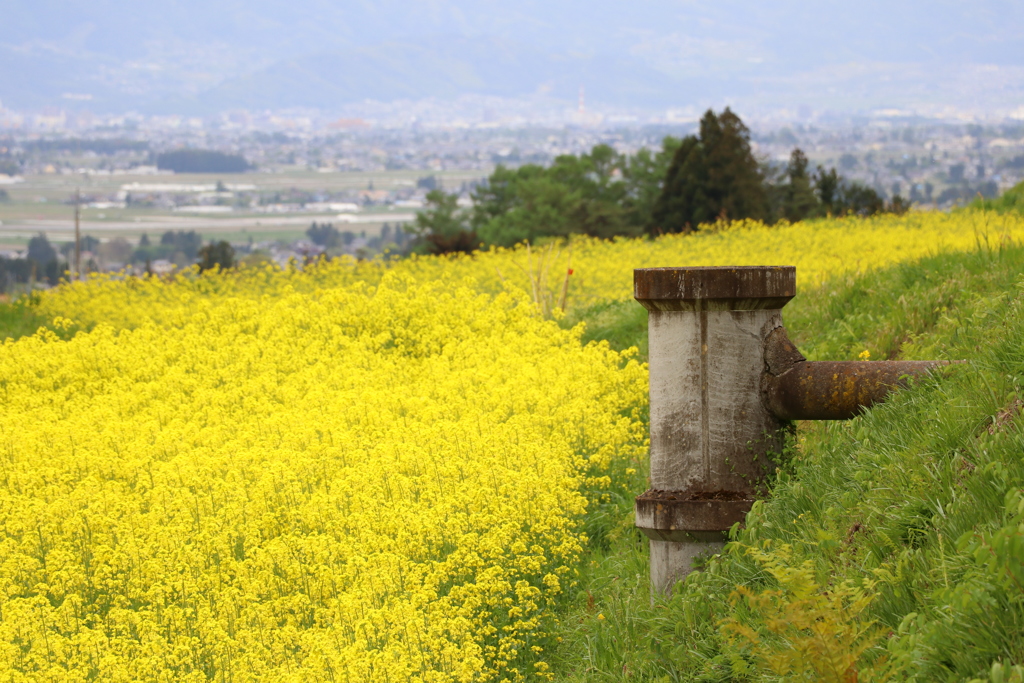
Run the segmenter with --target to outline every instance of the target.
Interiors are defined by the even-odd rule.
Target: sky
[[[0,23],[0,101],[8,108],[84,107],[99,111],[139,110],[154,113],[199,113],[236,108],[275,109],[314,107],[328,110],[368,99],[380,101],[473,95],[574,100],[581,84],[595,106],[648,109],[692,107],[731,101],[759,107],[810,107],[850,111],[873,107],[981,107],[1008,111],[1024,106],[1024,3],[986,0],[911,2],[864,0],[859,2],[635,0],[631,3],[523,0],[513,3],[490,0],[166,0],[158,4],[117,0],[7,0]]]

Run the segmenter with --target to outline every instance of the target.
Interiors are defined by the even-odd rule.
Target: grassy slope
[[[33,307],[31,298],[23,297],[11,303],[0,303],[0,341],[9,338],[15,339],[35,333],[38,328],[47,324],[43,316],[38,315]]]
[[[997,198],[993,199],[976,199],[970,204],[971,208],[997,211],[1001,213],[1008,212],[1015,212],[1024,214],[1024,181],[1009,189]]]
[[[20,297],[12,302],[0,302],[0,343],[7,339],[16,339],[36,333],[42,327],[46,327],[60,338],[71,339],[82,327],[76,324],[65,327],[52,325],[52,320],[39,313],[36,307],[38,299],[32,295]]]
[[[1024,300],[1021,295],[1024,247],[992,252],[941,256],[848,280],[799,296],[784,310],[788,328],[809,358],[849,359],[868,349],[872,358],[962,358],[971,361],[900,394],[863,417],[844,423],[801,423],[797,448],[776,482],[772,497],[757,506],[728,552],[678,588],[672,600],[649,601],[645,542],[631,527],[629,500],[601,511],[604,531],[597,535],[562,630],[562,647],[554,656],[557,681],[780,680],[775,672],[790,668],[784,680],[850,680],[854,668],[863,680],[965,680],[988,676],[994,663],[1024,663],[1024,534],[1018,494],[1024,484],[1024,435],[1019,431],[1024,367]],[[636,314],[626,306],[596,311],[599,331],[619,345],[643,340]],[[738,597],[736,586],[745,586],[753,597]]]

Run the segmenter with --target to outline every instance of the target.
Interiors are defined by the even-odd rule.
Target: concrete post
[[[651,590],[664,593],[693,569],[695,559],[722,549],[726,531],[745,518],[773,464],[772,455],[781,452],[784,423],[790,420],[848,419],[885,398],[890,391],[946,362],[942,361],[808,362],[787,337],[780,309],[795,295],[795,267],[753,267],[636,269],[634,274],[635,298],[649,310],[651,471],[651,488],[636,498],[636,524],[650,539]]]
[[[649,312],[651,466],[651,489],[636,499],[636,525],[650,538],[651,578],[653,591],[668,592],[677,580],[684,578],[700,555],[717,552],[724,545],[725,533],[734,523],[742,521],[757,495],[759,485],[771,465],[770,454],[781,451],[780,421],[765,406],[760,393],[765,341],[782,323],[780,310],[795,294],[795,267],[663,268],[635,270],[635,297]]]

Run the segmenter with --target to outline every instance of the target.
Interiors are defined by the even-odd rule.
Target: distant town
[[[284,263],[325,254],[367,257],[408,246],[408,227],[434,188],[458,195],[459,206],[470,207],[473,191],[500,165],[513,168],[526,164],[548,165],[561,155],[586,153],[596,145],[609,145],[622,155],[659,147],[667,134],[678,137],[694,132],[701,111],[671,111],[649,116],[589,111],[581,95],[577,108],[540,117],[495,109],[501,102],[478,102],[464,111],[423,105],[362,110],[363,116],[326,116],[316,112],[228,112],[210,117],[102,115],[56,110],[28,114],[0,108],[0,258],[25,258],[30,240],[42,235],[66,256],[73,237],[73,212],[77,201],[82,232],[92,238],[84,260],[94,270],[116,270],[145,263],[154,272],[166,272],[195,258],[195,250],[174,247],[180,235],[194,233],[202,240],[225,240],[240,257]],[[783,167],[794,148],[801,148],[813,167],[833,168],[887,198],[899,195],[914,208],[946,209],[979,196],[993,197],[1024,179],[1024,119],[981,121],[888,110],[841,117],[797,107],[792,111],[749,117],[753,150],[768,174]],[[211,168],[174,165],[172,156],[199,152],[216,155]],[[310,228],[329,225],[338,237],[327,245],[310,239]]]

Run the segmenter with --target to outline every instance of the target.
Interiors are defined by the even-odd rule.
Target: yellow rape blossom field
[[[1024,220],[1010,216],[931,213],[774,226],[746,223],[718,226],[691,236],[499,250],[463,257],[356,263],[341,260],[288,269],[262,268],[199,276],[190,271],[173,280],[97,277],[43,294],[36,305],[53,323],[33,336],[3,343],[0,362],[0,668],[10,680],[215,681],[507,681],[551,678],[545,660],[565,592],[571,590],[587,540],[583,528],[587,510],[608,497],[632,495],[646,455],[646,366],[604,344],[581,344],[582,329],[564,330],[554,321],[563,295],[568,310],[630,297],[632,268],[645,266],[795,264],[804,289],[831,277],[936,253],[1023,240]]]
[[[177,310],[173,332],[150,324],[119,333],[105,324],[66,343],[47,331],[3,346],[0,368],[4,405],[0,426],[0,668],[14,680],[226,680],[445,681],[516,680],[546,671],[541,652],[556,598],[573,580],[587,495],[608,490],[613,459],[634,463],[643,454],[644,430],[633,409],[642,403],[644,376],[641,365],[537,318],[530,303],[513,294],[488,295],[451,280],[422,283],[391,273],[374,288],[355,286],[311,294],[283,294],[274,302],[234,299],[230,305]]]
[[[411,258],[392,262],[381,260],[355,263],[341,258],[307,270],[246,269],[215,279],[180,276],[178,288],[167,288],[157,281],[125,287],[117,277],[97,277],[86,287],[75,287],[43,300],[41,310],[50,317],[61,315],[87,325],[103,322],[119,327],[134,327],[146,319],[174,325],[177,316],[204,300],[237,297],[260,299],[294,291],[312,293],[322,288],[345,287],[359,282],[376,283],[388,272],[399,272],[429,282],[443,276],[472,277],[481,291],[499,292],[511,284],[526,292],[546,313],[558,309],[565,288],[565,309],[578,311],[602,302],[631,298],[633,268],[668,266],[784,264],[797,266],[798,284],[804,292],[837,275],[861,272],[946,251],[962,251],[1024,240],[1024,220],[1019,215],[988,212],[963,212],[952,214],[929,212],[859,218],[825,219],[804,223],[769,226],[751,220],[711,226],[694,235],[672,235],[653,240],[605,241],[576,237],[570,246],[552,244],[529,249],[497,249],[468,256]]]

